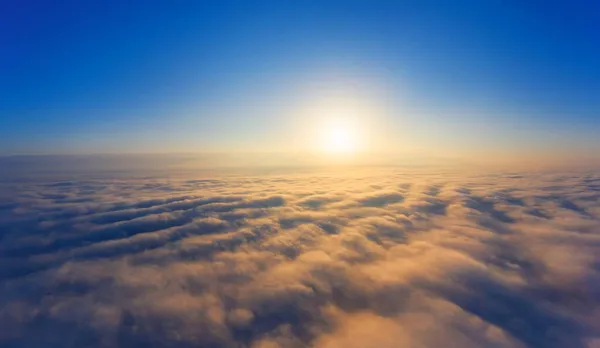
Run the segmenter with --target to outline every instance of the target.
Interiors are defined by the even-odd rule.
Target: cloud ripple
[[[389,169],[353,171],[349,173],[329,172],[220,176],[218,180],[189,174],[177,176],[101,176],[2,182],[0,212],[0,344],[4,347],[116,347],[217,347],[600,347],[600,175],[585,173],[522,173],[492,174]]]

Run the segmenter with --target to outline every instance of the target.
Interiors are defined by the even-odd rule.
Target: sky
[[[172,153],[177,152],[298,152],[319,149],[318,131],[331,119],[362,133],[366,151],[427,151],[442,154],[470,153],[487,154],[541,153],[577,156],[600,149],[600,4],[584,1],[342,1],[181,1],[177,2],[67,1],[7,1],[0,4],[0,154]]]
[[[600,348],[600,0],[516,0],[394,1],[360,0],[186,1],[0,0],[0,348],[74,347],[359,348],[433,347],[490,348]]]

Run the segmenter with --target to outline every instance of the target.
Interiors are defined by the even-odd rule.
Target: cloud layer
[[[114,346],[215,347],[600,347],[600,173],[466,173],[428,169],[404,168],[241,175],[213,175],[198,173],[82,175],[4,180],[0,185],[0,344],[4,347],[110,347]]]

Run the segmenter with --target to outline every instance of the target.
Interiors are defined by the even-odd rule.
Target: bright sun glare
[[[340,95],[311,102],[310,107],[301,113],[310,116],[313,126],[312,139],[309,143],[320,153],[329,155],[329,158],[347,158],[363,154],[372,149],[371,136],[373,130],[371,124],[382,112],[361,95]]]
[[[325,137],[325,151],[333,153],[347,153],[356,152],[358,145],[355,132],[354,132],[348,127],[338,125],[334,125],[329,128],[326,132]]]

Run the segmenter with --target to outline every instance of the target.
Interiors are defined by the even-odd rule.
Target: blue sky
[[[290,139],[302,138],[300,128],[310,128],[311,117],[297,113],[299,105],[318,104],[319,95],[349,89],[348,100],[356,97],[386,105],[386,115],[374,129],[385,130],[385,150],[398,148],[491,149],[564,149],[572,151],[600,149],[600,5],[592,1],[272,1],[184,1],[178,2],[66,1],[53,4],[41,1],[13,1],[0,4],[0,154],[38,153],[175,152],[291,149]]]

